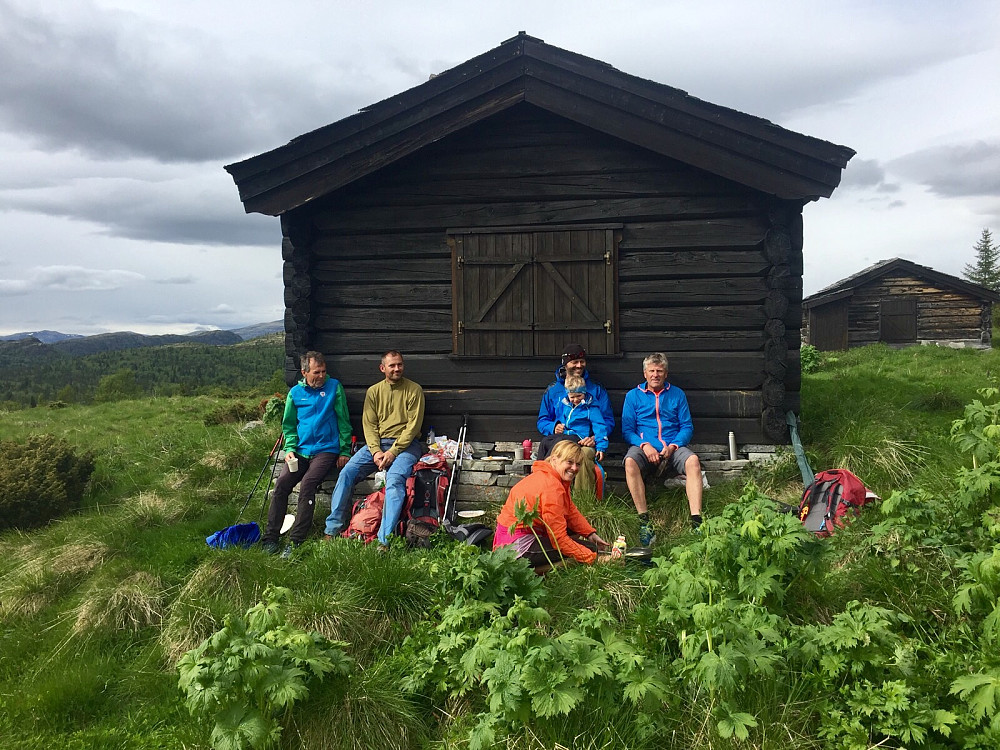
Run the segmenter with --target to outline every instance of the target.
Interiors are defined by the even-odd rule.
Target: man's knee
[[[692,454],[685,462],[685,473],[701,472],[701,468],[700,459],[696,454]]]
[[[624,459],[624,464],[626,475],[633,476],[641,476],[641,468],[638,463],[631,456]]]

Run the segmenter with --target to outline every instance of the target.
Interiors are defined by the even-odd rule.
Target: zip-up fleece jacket
[[[537,422],[537,428],[541,434],[546,436],[554,434],[555,424],[559,421],[556,417],[556,411],[559,401],[567,395],[564,383],[565,371],[561,368],[556,371],[556,380],[548,386],[542,397]],[[586,393],[593,398],[596,405],[599,410],[609,436],[613,432],[615,420],[608,394],[604,387],[590,380],[589,371],[584,371],[583,375],[586,385]]]
[[[556,422],[561,423],[565,426],[565,433],[575,435],[584,438],[593,435],[596,444],[595,449],[604,452],[608,446],[608,431],[602,416],[594,398],[589,393],[584,395],[584,400],[578,405],[573,404],[569,399],[568,395],[563,397],[556,405]]]
[[[686,397],[681,389],[668,383],[657,393],[648,389],[645,382],[626,393],[622,416],[622,432],[627,443],[636,447],[648,442],[659,452],[671,444],[682,447],[689,443],[693,434],[693,425]]]
[[[304,378],[288,392],[282,422],[282,430],[284,437],[284,448],[306,458],[310,458],[320,453],[332,453],[350,456],[351,428],[343,384],[328,375],[326,380],[320,388],[311,388]]]
[[[592,564],[596,559],[597,553],[569,537],[569,531],[585,537],[596,531],[571,500],[569,484],[563,481],[552,465],[545,461],[535,461],[532,466],[531,473],[512,487],[508,497],[497,519],[497,528],[516,525],[515,508],[519,500],[525,501],[528,511],[532,510],[537,502],[540,506],[540,519],[533,523],[533,528],[540,538],[547,535],[553,546],[564,556],[570,556],[583,563]]]

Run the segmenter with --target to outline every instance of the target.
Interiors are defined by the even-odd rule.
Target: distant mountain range
[[[279,332],[284,330],[283,321],[274,321],[231,330],[198,331],[183,335],[145,335],[132,332],[118,332],[85,336],[49,331],[26,332],[0,336],[0,341],[16,341],[25,344],[43,344],[70,356],[81,356],[106,351],[113,351],[185,343],[195,343],[222,346],[229,345]]]

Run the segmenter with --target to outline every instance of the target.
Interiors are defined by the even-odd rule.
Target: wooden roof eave
[[[830,196],[840,181],[842,169],[853,155],[853,150],[780,128],[765,120],[699,100],[678,89],[624,74],[609,65],[544,43],[523,34],[408,91],[377,103],[355,115],[299,137],[279,148],[226,167],[236,182],[246,211],[277,215],[299,207],[473,123],[523,101],[644,148],[778,197],[805,201]]]

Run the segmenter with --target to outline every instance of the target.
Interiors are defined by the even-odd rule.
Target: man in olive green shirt
[[[424,395],[421,387],[403,376],[404,366],[402,354],[392,349],[383,355],[379,368],[386,378],[367,389],[362,416],[365,444],[350,460],[341,471],[331,499],[331,512],[326,521],[326,534],[329,539],[340,533],[348,523],[353,488],[357,482],[380,470],[386,471],[386,493],[382,521],[377,537],[381,545],[387,545],[389,537],[398,524],[405,499],[406,481],[421,454],[421,447],[417,440],[424,416]]]

